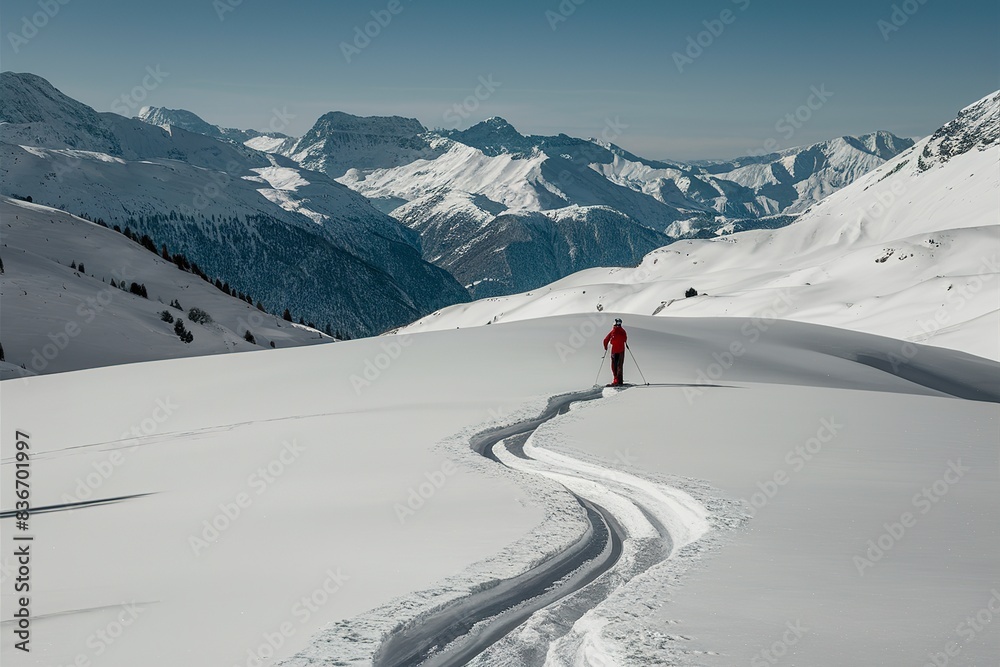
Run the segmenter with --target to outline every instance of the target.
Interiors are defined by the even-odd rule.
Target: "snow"
[[[782,638],[786,623],[799,623],[809,630],[782,660],[794,665],[924,664],[953,640],[962,647],[958,664],[989,664],[1000,653],[1000,635],[992,627],[972,638],[955,635],[956,626],[988,604],[996,573],[995,555],[1000,544],[996,505],[1000,411],[995,404],[874,392],[801,386],[792,397],[784,386],[757,386],[708,389],[691,404],[678,389],[658,388],[629,391],[612,401],[590,405],[562,425],[556,451],[615,461],[615,448],[626,444],[632,468],[705,480],[731,497],[743,498],[753,518],[735,538],[686,575],[682,584],[661,599],[646,594],[640,599],[657,601],[647,617],[627,614],[636,599],[613,602],[595,615],[608,621],[602,630],[621,647],[644,646],[649,635],[669,633],[673,638],[661,664],[707,665],[768,664],[760,654]],[[854,558],[868,559],[868,539],[891,547],[870,566]],[[908,511],[916,523],[895,538],[885,524],[898,535],[902,515]],[[644,664],[628,653],[617,664]],[[552,660],[552,664],[585,664]]]
[[[604,324],[574,315],[483,327],[353,341],[326,346],[124,365],[3,382],[3,468],[10,467],[13,427],[32,434],[36,507],[86,495],[98,498],[151,494],[108,505],[34,515],[37,577],[34,664],[67,664],[88,649],[86,637],[116,620],[122,604],[137,603],[138,619],[101,659],[103,664],[243,664],[284,626],[288,631],[266,666],[304,650],[293,666],[320,657],[367,665],[362,653],[393,627],[500,577],[514,576],[581,538],[582,525],[560,485],[499,467],[467,449],[469,434],[536,413],[548,396],[588,385],[597,366]],[[684,624],[682,634],[707,650],[733,652],[748,635],[767,638],[776,617],[799,612],[785,602],[818,601],[817,624],[837,611],[845,617],[822,635],[889,655],[916,634],[935,640],[930,622],[968,606],[992,580],[996,517],[995,405],[952,398],[851,356],[860,352],[883,359],[899,350],[897,341],[793,322],[774,322],[713,388],[699,383],[698,375],[730,341],[743,339],[744,319],[633,318],[630,339],[648,377],[676,385],[636,388],[581,406],[540,428],[528,447],[541,461],[619,495],[655,499],[661,521],[677,515],[674,557],[646,571],[640,532],[618,574],[599,580],[608,597],[577,620],[560,656],[643,654],[653,665],[669,654],[636,618],[637,604]],[[867,613],[868,599],[842,593],[840,578],[812,577],[783,588],[774,577],[807,570],[820,549],[836,538],[843,542],[820,563],[857,552],[879,524],[906,508],[909,498],[955,457],[977,468],[915,532],[913,545],[935,544],[930,554],[909,556],[905,541],[863,582],[881,601]],[[743,530],[737,503],[784,453],[817,429],[820,414],[850,423],[827,462],[803,472],[813,476],[832,465],[831,483],[791,484]],[[920,346],[907,368],[945,388],[956,382],[998,397],[997,364],[946,350]],[[195,552],[190,541],[242,494],[251,501],[219,536]],[[879,612],[900,614],[886,635],[861,635],[860,620]],[[714,582],[712,572],[755,577],[744,598]],[[904,614],[911,598],[893,596],[904,586],[936,605]],[[800,537],[829,524],[837,529],[803,552]],[[830,523],[848,492],[858,517]],[[822,665],[830,642],[817,642],[804,661]],[[759,606],[763,585],[778,591],[756,612],[728,601]],[[411,515],[400,509],[413,494],[425,496]],[[303,612],[301,597],[316,596],[315,611]],[[560,604],[538,618],[557,618],[568,612]],[[532,638],[514,634],[493,650]],[[852,572],[849,557],[838,576]],[[983,636],[982,651],[995,647]]]
[[[282,146],[286,144],[287,139],[282,137],[274,137],[264,135],[252,138],[244,142],[245,145],[256,150],[267,153],[273,153],[278,151]]]
[[[532,292],[459,305],[431,314],[405,329],[414,332],[606,309],[664,317],[775,316],[865,331],[907,340],[950,346],[993,359],[1000,359],[997,329],[991,329],[1000,308],[1000,209],[995,205],[1000,195],[1000,147],[996,143],[953,156],[946,162],[921,171],[917,158],[933,140],[928,139],[819,203],[790,226],[775,230],[748,231],[708,240],[681,241],[649,253],[637,268],[587,269]],[[693,286],[701,296],[685,300],[684,292]],[[981,335],[963,332],[966,325]]]
[[[532,292],[446,308],[395,335],[325,345],[193,358],[189,354],[245,349],[239,322],[256,311],[112,232],[49,207],[3,199],[3,343],[0,474],[11,480],[15,432],[30,433],[32,504],[33,561],[31,664],[373,666],[385,642],[436,618],[460,625],[463,603],[519,587],[552,558],[568,558],[596,532],[576,496],[598,506],[621,541],[620,557],[586,586],[548,603],[471,662],[489,667],[590,667],[596,665],[939,664],[946,651],[961,664],[988,664],[1000,653],[996,624],[969,621],[995,608],[1000,486],[1000,315],[996,93],[908,151],[815,205],[792,227],[670,245],[651,253],[635,268],[589,269]],[[342,178],[388,202],[418,196],[441,212],[463,214],[480,227],[491,208],[545,206],[548,218],[572,229],[599,209],[586,185],[555,184],[549,165],[439,140],[406,147],[416,121],[329,115],[323,121],[341,135],[385,136],[374,156],[388,160],[441,150],[438,160],[351,171]],[[84,169],[176,197],[177,183],[242,151],[171,127],[169,134],[74,107],[62,122],[42,127],[22,108],[4,108],[4,150],[28,185],[58,155]],[[376,254],[384,219],[342,220],[343,211],[365,212],[358,196],[279,156],[249,155],[233,201],[260,195],[326,226],[325,233]],[[121,293],[51,360],[50,375],[13,378],[44,332],[72,323],[120,263],[134,267],[153,295],[203,307],[217,319],[186,347],[157,319],[163,304]],[[580,391],[609,375],[599,344],[614,317],[624,317],[632,349],[625,377],[653,382],[625,389]],[[522,444],[509,437],[492,447],[497,463],[471,450],[476,436],[535,417],[558,395],[590,397],[540,425]],[[620,189],[671,198],[665,165],[628,166],[618,154]],[[268,318],[258,335],[308,339],[319,332]],[[0,570],[8,583],[16,525],[5,517]],[[310,144],[311,160],[335,162],[336,141]],[[744,165],[741,177],[766,185],[767,170]],[[15,140],[42,129],[43,145],[22,149]],[[832,144],[848,165],[856,148],[848,138]],[[164,154],[171,145],[189,151],[187,166]],[[0,507],[14,508],[14,488],[4,482]],[[0,650],[13,655],[14,633],[3,632]],[[807,197],[826,193],[823,182],[796,191]],[[15,606],[10,586],[0,589],[4,610]],[[873,152],[889,139],[873,135],[863,141]],[[386,243],[413,242],[401,228]],[[469,164],[495,179],[483,186]],[[101,197],[79,186],[72,197]],[[561,582],[580,581],[585,565]]]
[[[268,349],[272,340],[279,347],[330,342],[332,338],[306,327],[299,328],[224,292],[114,231],[49,207],[3,197],[0,201],[0,235],[4,268],[0,289],[3,311],[0,332],[7,361],[18,367],[23,363],[29,373],[56,373],[98,366],[181,357]],[[174,332],[174,324],[161,320],[163,310],[182,320],[195,339],[187,345]],[[110,281],[145,284],[149,298],[143,298],[110,286]],[[186,315],[195,306],[207,312],[214,321],[206,324],[193,323]],[[256,344],[243,339],[248,329],[255,336]],[[72,262],[85,267],[85,273],[70,268]],[[168,305],[176,299],[182,310]],[[1,377],[9,377],[10,368],[0,373]]]
[[[511,209],[539,210],[548,207],[540,203],[538,190],[532,183],[537,179],[539,166],[546,158],[540,155],[529,159],[515,159],[512,155],[487,156],[477,149],[452,141],[447,151],[434,159],[419,159],[400,167],[374,170],[362,176],[355,173],[346,175],[336,180],[371,198],[399,197],[408,201],[420,197],[427,191],[446,186],[450,189],[478,193]]]
[[[296,315],[358,335],[377,333],[409,321],[444,304],[458,302],[468,295],[459,284],[442,270],[421,260],[415,233],[372,207],[366,199],[322,174],[302,168],[287,157],[258,152],[232,139],[218,139],[186,130],[171,123],[176,119],[216,135],[233,132],[207,124],[188,112],[149,108],[150,120],[167,121],[168,129],[110,113],[104,115],[66,96],[39,77],[0,72],[0,118],[10,122],[0,123],[0,195],[32,198],[37,202],[146,233],[244,291],[252,291],[270,307],[291,309]],[[260,183],[256,170],[264,170],[275,183]],[[374,302],[373,308],[357,308],[361,301]]]

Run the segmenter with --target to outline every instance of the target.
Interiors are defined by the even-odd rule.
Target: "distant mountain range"
[[[570,137],[523,135],[502,118],[492,118],[465,130],[436,131],[403,117],[359,117],[339,112],[324,114],[302,138],[216,126],[189,111],[146,107],[136,120],[97,111],[68,97],[36,75],[5,72],[0,75],[0,194],[18,196],[147,234],[181,252],[237,289],[258,295],[271,310],[289,309],[295,314],[356,336],[376,333],[404,324],[440,307],[478,297],[524,292],[591,266],[635,265],[649,252],[680,239],[783,226],[818,201],[911,146],[912,141],[881,132],[725,162],[686,164],[643,159],[611,143]]]
[[[858,137],[841,137],[809,146],[732,160],[684,164],[643,159],[611,143],[570,137],[523,135],[502,118],[491,118],[465,130],[431,131],[414,119],[398,117],[362,117],[337,112],[326,114],[301,138],[257,136],[244,141],[250,147],[289,158],[303,168],[322,172],[371,199],[372,203],[421,235],[424,258],[449,271],[477,298],[532,289],[579,269],[606,264],[636,264],[647,252],[680,238],[707,237],[748,229],[781,227],[815,203],[913,145],[913,141],[882,131]],[[191,113],[145,108],[140,117],[160,125],[196,128],[206,124]],[[212,137],[234,132],[211,126]]]

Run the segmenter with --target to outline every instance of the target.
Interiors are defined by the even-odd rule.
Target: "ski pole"
[[[626,342],[626,347],[631,355],[634,362],[639,373],[642,378],[644,383],[648,386],[649,384],[641,370],[635,358],[634,354],[631,350],[630,346]]]
[[[598,383],[600,374],[603,369],[604,363],[607,356],[607,348],[605,348],[604,355],[601,360],[600,366],[594,383],[596,386]]]

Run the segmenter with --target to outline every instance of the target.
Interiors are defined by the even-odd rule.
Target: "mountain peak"
[[[121,154],[121,145],[100,115],[92,108],[67,96],[42,77],[28,73],[16,73],[7,71],[0,74],[0,140],[13,144],[23,144],[49,148],[73,148],[117,155]]]
[[[170,109],[165,107],[145,106],[139,110],[137,117],[144,122],[162,127],[173,126],[197,133],[213,136],[219,136],[219,128],[209,123],[193,112],[181,109]]]
[[[4,71],[0,75],[0,120],[12,123],[21,123],[44,122],[67,114],[75,116],[87,115],[96,118],[94,110],[70,98],[54,87],[49,81],[35,74]]]
[[[478,123],[465,130],[455,130],[447,133],[448,137],[458,142],[480,150],[486,155],[495,157],[504,154],[509,154],[516,158],[524,158],[531,154],[535,147],[534,143],[527,137],[519,133],[514,126],[500,116],[494,116]]]
[[[397,137],[412,137],[425,133],[426,129],[417,119],[398,116],[359,116],[340,111],[332,111],[322,115],[316,122],[313,127],[306,136],[318,139],[325,135],[337,133],[347,133]]]
[[[144,106],[139,111],[137,118],[146,123],[164,128],[173,127],[179,128],[187,131],[238,144],[242,144],[251,139],[262,136],[280,139],[287,139],[287,135],[277,132],[269,132],[265,134],[256,130],[244,130],[211,124],[193,112],[182,109],[172,109],[164,107]]]
[[[928,169],[935,163],[943,163],[958,155],[969,152],[975,149],[983,150],[997,143],[1000,138],[1000,91],[995,91],[977,102],[962,109],[956,118],[944,125],[930,137],[918,161],[921,171]]]
[[[899,137],[888,131],[882,130],[877,131],[857,137],[857,140],[871,153],[884,160],[890,159],[904,150],[912,146],[915,142],[911,139]]]

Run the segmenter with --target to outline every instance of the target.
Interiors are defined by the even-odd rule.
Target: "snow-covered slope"
[[[997,364],[948,350],[919,347],[915,379],[870,365],[895,353],[897,341],[801,323],[777,322],[715,386],[686,387],[751,320],[636,318],[631,343],[654,385],[598,399],[551,420],[525,446],[524,471],[513,471],[470,450],[470,435],[539,414],[550,396],[590,387],[601,346],[591,315],[573,315],[401,338],[375,338],[314,347],[127,365],[2,382],[2,474],[13,477],[16,430],[30,437],[33,507],[27,532],[4,514],[2,566],[12,571],[15,535],[32,534],[32,653],[20,656],[6,624],[1,650],[28,665],[174,666],[373,665],[373,654],[388,637],[443,609],[447,630],[471,631],[449,608],[475,592],[496,590],[588,538],[589,523],[569,487],[628,517],[619,560],[592,585],[539,611],[479,659],[481,665],[720,665],[747,664],[781,638],[786,622],[801,621],[810,634],[789,649],[788,663],[833,667],[848,664],[914,665],[947,644],[957,623],[988,604],[996,578],[997,405],[947,396],[947,390],[999,397]],[[859,576],[854,561],[906,510],[918,519],[879,562]],[[963,465],[961,477],[925,516],[909,502],[949,470],[949,460]],[[997,654],[997,634],[984,632],[961,646],[966,664],[985,665]],[[680,498],[706,512],[687,524],[670,512]],[[784,457],[818,438],[805,468],[792,468]],[[762,504],[757,483],[773,479],[779,470],[785,483]],[[655,514],[629,509],[626,500],[657,501]],[[14,484],[3,484],[2,508],[14,508]],[[2,587],[4,610],[17,608],[11,586]],[[549,478],[526,468],[558,465]],[[651,536],[658,525],[677,550]]]
[[[306,170],[288,159],[171,126],[167,129],[112,114],[100,114],[60,93],[39,77],[4,72],[1,76],[5,93],[0,110],[0,186],[3,194],[16,195],[147,234],[197,262],[207,271],[281,309],[286,308],[320,324],[327,322],[352,335],[376,333],[406,322],[437,307],[467,299],[467,294],[449,274],[421,259],[418,235],[372,207],[364,198],[320,173]]]
[[[1000,147],[997,143],[999,96],[996,92],[962,111],[952,123],[857,181],[820,202],[795,223],[782,229],[750,231],[708,240],[681,241],[652,252],[634,269],[589,269],[529,293],[457,306],[419,320],[408,331],[469,326],[565,313],[593,312],[602,309],[663,316],[713,316],[780,317],[827,324],[961,349],[994,359],[1000,358],[1000,284],[998,262],[1000,251]],[[701,296],[684,298],[686,289],[694,287]],[[902,347],[899,358],[904,359],[909,348]]]
[[[115,231],[52,208],[2,197],[0,201],[0,255],[4,270],[0,277],[0,338],[9,367],[4,377],[21,373],[41,374],[149,360],[266,349],[329,342],[330,338],[313,329],[287,321],[221,291],[212,284],[166,260]],[[212,322],[194,322],[188,316],[193,307],[209,314]],[[174,329],[179,319],[194,338],[185,343]],[[132,282],[146,287],[146,297],[127,291]],[[161,314],[165,311],[171,315],[167,322]],[[245,339],[248,330],[255,342]]]

